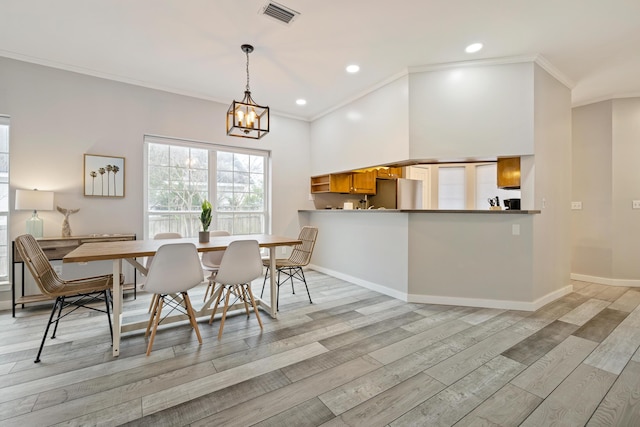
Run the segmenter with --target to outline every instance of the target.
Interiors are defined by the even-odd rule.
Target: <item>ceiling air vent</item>
[[[267,16],[280,22],[286,24],[291,24],[296,18],[300,13],[293,10],[275,2],[270,2],[261,8],[262,14]]]

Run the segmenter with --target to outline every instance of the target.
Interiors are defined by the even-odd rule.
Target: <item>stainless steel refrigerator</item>
[[[423,184],[422,180],[404,179],[377,179],[377,188],[376,195],[370,198],[370,202],[375,208],[398,209],[422,209],[423,204],[422,200]]]

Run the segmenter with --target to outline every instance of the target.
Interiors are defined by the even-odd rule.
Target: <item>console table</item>
[[[64,259],[63,257],[84,243],[119,241],[136,240],[136,234],[95,234],[97,235],[45,238],[38,238],[37,241],[47,257],[51,261]],[[24,304],[46,301],[51,299],[43,294],[25,295],[25,281],[24,283],[25,270],[24,263],[15,246],[15,242],[12,242],[12,316],[15,317],[15,309],[17,305],[21,304],[24,309]],[[22,264],[21,287],[21,293],[20,297],[16,298],[15,268],[17,263]],[[135,274],[132,287],[135,292]]]

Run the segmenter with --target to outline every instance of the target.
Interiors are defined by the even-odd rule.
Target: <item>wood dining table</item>
[[[136,258],[154,256],[160,246],[168,244],[189,242],[194,244],[199,252],[225,250],[231,242],[241,240],[256,240],[260,247],[269,249],[270,271],[275,271],[276,249],[283,246],[293,246],[302,243],[299,239],[266,234],[252,234],[250,235],[239,235],[211,237],[208,243],[200,243],[197,238],[189,238],[154,240],[143,240],[85,243],[63,257],[63,263],[76,263],[109,260],[113,260],[113,277],[120,277],[122,270],[122,260],[126,261],[144,274],[148,271],[138,262]],[[127,324],[123,324],[123,290],[119,280],[113,280],[113,356],[118,356],[120,352],[120,341],[122,332],[146,328],[147,321],[140,321]],[[256,298],[256,302],[259,308],[266,310],[275,319],[277,315],[276,302],[276,289],[275,274],[270,274],[270,296],[268,302],[260,298]],[[196,317],[209,316],[213,310],[211,306],[217,295],[213,294],[196,313]],[[188,319],[183,314],[167,319],[168,322]]]

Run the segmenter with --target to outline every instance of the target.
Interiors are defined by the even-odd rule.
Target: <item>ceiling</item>
[[[640,96],[640,0],[403,0],[383,1],[361,0],[281,0],[277,1],[301,14],[288,26],[261,14],[265,0],[0,0],[0,56],[22,60],[158,89],[219,101],[226,104],[242,98],[246,82],[245,55],[239,47],[248,42],[256,48],[250,56],[250,86],[254,100],[261,105],[269,105],[273,112],[307,120],[312,120],[414,67],[497,58],[540,55],[571,85],[574,106],[616,97]],[[483,42],[484,49],[474,54],[464,53],[464,47],[473,42]],[[344,71],[351,62],[360,65],[361,71],[353,76]],[[308,100],[305,106],[295,105],[298,97]]]

